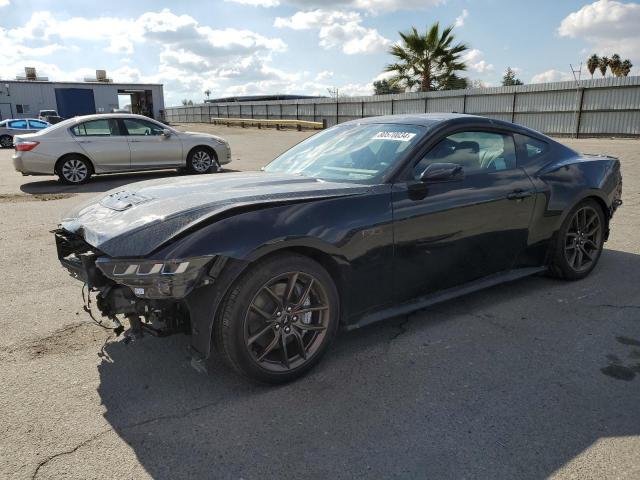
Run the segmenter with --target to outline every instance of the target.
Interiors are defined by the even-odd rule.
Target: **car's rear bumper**
[[[43,155],[33,151],[25,152],[20,152],[16,151],[12,157],[14,169],[24,175],[53,175],[55,167],[55,159],[47,155]]]

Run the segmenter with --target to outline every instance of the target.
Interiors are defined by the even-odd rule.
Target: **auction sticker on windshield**
[[[372,139],[380,139],[401,141],[405,141],[407,142],[412,140],[416,135],[417,133],[392,131],[386,132],[378,132]]]

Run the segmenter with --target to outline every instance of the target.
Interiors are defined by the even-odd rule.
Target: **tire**
[[[59,161],[56,168],[56,173],[58,176],[60,181],[65,184],[76,185],[86,183],[90,178],[93,173],[93,168],[90,162],[82,156],[76,155],[68,156]]]
[[[5,148],[9,148],[13,146],[13,138],[9,135],[4,135],[0,136],[0,147]]]
[[[296,254],[276,254],[250,267],[233,286],[228,294],[214,327],[214,339],[223,359],[240,374],[258,382],[273,384],[285,383],[301,377],[317,364],[326,352],[337,330],[339,319],[339,302],[335,284],[325,269],[310,258]],[[287,296],[288,291],[294,292]]]
[[[575,206],[567,216],[558,233],[552,261],[549,270],[552,276],[569,280],[576,280],[584,278],[595,268],[602,253],[606,224],[605,215],[599,203],[592,199],[588,199]]]
[[[191,173],[200,174],[219,171],[219,165],[217,161],[215,153],[211,149],[204,147],[195,147],[189,154],[187,160],[187,168]]]

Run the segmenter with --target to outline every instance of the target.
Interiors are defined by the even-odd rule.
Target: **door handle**
[[[507,195],[507,199],[513,200],[517,200],[526,198],[532,196],[534,192],[521,189],[517,189],[512,192],[508,194]]]

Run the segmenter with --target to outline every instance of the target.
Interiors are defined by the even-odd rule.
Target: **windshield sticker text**
[[[378,132],[372,139],[394,140],[399,141],[403,141],[407,142],[412,140],[415,137],[416,133],[404,132],[398,132],[393,131],[389,132]]]

